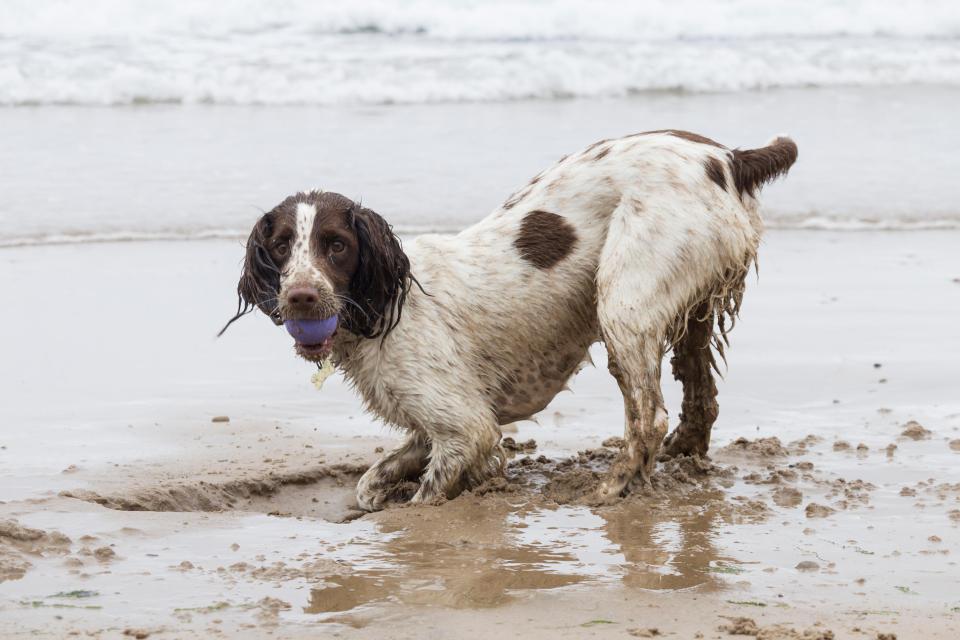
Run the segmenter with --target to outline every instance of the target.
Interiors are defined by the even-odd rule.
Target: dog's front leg
[[[428,503],[439,497],[453,498],[466,488],[473,486],[494,475],[502,473],[504,456],[498,446],[501,434],[495,418],[490,416],[481,421],[471,421],[462,429],[444,428],[433,429],[430,435],[431,443],[430,458],[421,480],[420,488],[412,499],[411,503]]]
[[[415,480],[424,472],[430,452],[430,444],[425,434],[416,430],[408,436],[402,444],[385,455],[367,470],[359,480],[356,491],[358,505],[362,510],[373,511],[381,509],[391,489],[396,483],[406,480]]]

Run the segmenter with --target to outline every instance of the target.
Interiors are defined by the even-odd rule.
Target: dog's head
[[[340,328],[366,338],[384,336],[397,325],[411,281],[409,262],[391,228],[380,215],[337,193],[311,191],[290,196],[259,219],[249,236],[243,268],[237,289],[239,297],[238,313],[223,328],[257,307],[277,324],[290,320],[316,320],[338,315]],[[330,345],[298,346],[297,353],[308,360],[319,361],[329,355]]]

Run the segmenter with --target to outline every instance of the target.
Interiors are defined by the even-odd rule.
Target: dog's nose
[[[312,287],[297,287],[290,290],[287,295],[287,300],[290,305],[303,306],[311,306],[319,303],[319,293],[317,289]]]

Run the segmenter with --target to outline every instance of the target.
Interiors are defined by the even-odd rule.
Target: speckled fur
[[[624,397],[626,446],[596,497],[606,501],[648,478],[668,425],[659,386],[661,361],[668,347],[681,336],[693,308],[706,304],[711,316],[728,308],[732,294],[738,308],[744,275],[755,258],[763,226],[752,194],[733,192],[732,152],[722,146],[666,131],[605,141],[563,159],[542,173],[482,221],[454,236],[424,235],[404,247],[423,290],[411,289],[400,324],[381,341],[339,333],[333,349],[336,361],[372,412],[408,433],[406,441],[371,468],[358,484],[357,497],[362,509],[380,509],[390,487],[399,480],[421,477],[414,503],[452,495],[500,469],[500,425],[530,416],[543,409],[586,361],[590,345],[602,339]],[[526,213],[543,210],[562,216],[577,234],[571,252],[548,268],[541,268],[520,256],[514,244]],[[717,175],[718,164],[724,172],[722,185]]]

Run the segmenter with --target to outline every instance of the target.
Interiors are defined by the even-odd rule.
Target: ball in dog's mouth
[[[337,314],[324,319],[307,319],[285,320],[284,325],[288,332],[295,339],[297,353],[309,361],[320,361],[328,357],[332,349],[332,340],[338,325],[338,319]]]

